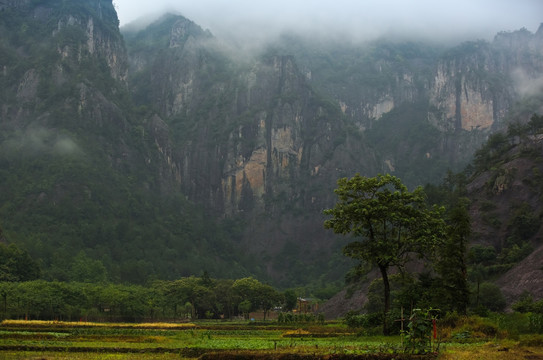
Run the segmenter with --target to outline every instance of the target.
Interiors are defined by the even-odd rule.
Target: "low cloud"
[[[533,77],[528,74],[525,70],[519,68],[513,71],[512,76],[514,82],[515,88],[521,96],[526,97],[543,94],[543,76]]]
[[[271,2],[265,2],[250,0],[195,0],[156,0],[152,2],[140,0],[115,0],[122,26],[150,12],[156,14],[166,11],[177,11],[224,40],[231,39],[237,43],[249,47],[277,38],[282,32],[292,32],[318,39],[324,37],[339,37],[356,41],[372,40],[384,36],[391,36],[403,38],[419,38],[443,41],[461,41],[479,39],[491,39],[497,32],[517,30],[524,27],[533,32],[537,29],[543,18],[543,2],[539,0],[480,0],[476,1],[468,0],[441,1],[429,0],[365,0],[361,1],[343,0],[317,0],[309,2],[304,0],[278,0]]]
[[[5,154],[13,154],[31,156],[36,156],[45,154],[55,156],[78,156],[83,154],[83,152],[75,140],[71,136],[39,126],[31,126],[20,132],[13,134],[3,141],[0,147]]]

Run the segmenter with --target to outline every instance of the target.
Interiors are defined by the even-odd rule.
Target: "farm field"
[[[8,360],[17,359],[79,359],[83,360],[106,359],[210,359],[246,359],[255,358],[278,359],[309,359],[318,358],[341,359],[458,359],[522,359],[543,360],[543,347],[506,339],[502,340],[484,340],[471,343],[447,342],[439,344],[439,352],[416,357],[401,352],[401,337],[361,336],[339,323],[332,323],[323,325],[281,326],[272,323],[268,325],[226,322],[206,322],[190,324],[103,324],[81,323],[5,321],[0,324],[0,358]]]

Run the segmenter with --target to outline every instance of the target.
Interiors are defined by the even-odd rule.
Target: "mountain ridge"
[[[440,179],[448,168],[461,169],[490,134],[504,127],[509,115],[505,112],[525,96],[511,84],[511,76],[501,80],[487,63],[491,44],[475,42],[454,48],[448,56],[439,49],[410,44],[374,44],[335,56],[339,65],[325,67],[334,58],[329,50],[313,49],[312,55],[301,56],[299,38],[238,63],[211,33],[182,16],[169,15],[141,30],[121,34],[111,1],[95,0],[71,5],[57,1],[50,9],[30,0],[21,4],[23,11],[2,1],[1,25],[8,38],[0,43],[2,109],[0,141],[3,151],[0,163],[4,175],[1,218],[6,235],[41,259],[47,277],[69,280],[70,259],[56,259],[51,247],[58,247],[70,258],[83,249],[86,257],[102,261],[112,280],[142,282],[150,278],[184,276],[201,272],[234,276],[252,274],[285,287],[313,282],[342,284],[341,278],[350,264],[338,254],[343,242],[322,230],[322,210],[333,205],[335,179],[359,172],[370,176],[385,171],[401,176],[411,186]],[[543,65],[537,57],[542,30],[529,36],[523,32],[499,35],[500,46],[518,49],[495,67],[512,69],[522,52],[532,51],[522,76],[535,83],[543,71]],[[29,35],[22,50],[16,30],[24,24],[41,31],[53,45],[48,56],[24,56],[24,52],[39,54],[38,41]],[[26,139],[35,139],[42,154],[45,144],[55,156],[67,149],[78,149],[71,158],[28,160]],[[539,101],[526,101],[515,110],[523,119],[542,108]],[[34,223],[24,231],[25,216]],[[537,46],[526,47],[527,37]],[[61,198],[65,210],[58,210]]]

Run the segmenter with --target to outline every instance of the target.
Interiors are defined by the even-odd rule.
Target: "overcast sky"
[[[316,36],[331,33],[343,35],[350,34],[356,38],[369,39],[385,34],[415,35],[456,40],[492,39],[497,32],[517,30],[524,27],[535,33],[543,19],[543,0],[357,0],[160,0],[113,0],[122,26],[144,16],[155,16],[168,10],[177,12],[192,20],[218,37],[224,37],[234,35],[256,39],[268,36],[275,36],[283,30],[296,30]]]

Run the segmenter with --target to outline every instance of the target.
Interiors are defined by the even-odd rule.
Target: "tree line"
[[[0,313],[4,319],[29,319],[71,321],[105,321],[110,322],[125,321],[129,322],[150,321],[179,321],[195,319],[248,317],[251,312],[262,311],[265,318],[272,309],[279,307],[284,311],[289,311],[295,308],[297,301],[296,294],[291,290],[281,292],[251,277],[234,280],[228,279],[212,279],[205,273],[200,277],[193,276],[171,281],[156,281],[148,286],[105,283],[85,283],[36,280],[21,282],[0,282]]]
[[[365,275],[370,267],[378,268],[382,277],[374,281],[369,288],[364,321],[382,324],[384,333],[388,335],[393,320],[400,317],[399,309],[438,308],[444,313],[453,312],[465,314],[469,311],[482,314],[488,311],[501,311],[505,306],[505,300],[498,287],[491,283],[482,282],[479,267],[488,258],[494,258],[485,247],[474,246],[467,252],[471,229],[466,188],[467,172],[453,175],[450,171],[440,186],[419,187],[410,192],[399,178],[389,175],[380,175],[373,177],[356,176],[338,180],[337,196],[338,200],[334,207],[324,212],[331,217],[325,221],[324,227],[344,235],[352,235],[355,239],[344,248],[344,254],[360,262],[347,276],[347,280],[355,280]],[[292,291],[281,292],[251,277],[236,280],[212,279],[206,273],[201,277],[187,277],[172,281],[153,281],[150,286],[75,282],[47,282],[39,279],[39,268],[26,253],[12,246],[0,245],[0,282],[1,310],[4,318],[63,319],[127,321],[175,319],[230,318],[261,310],[265,316],[276,306],[287,312],[296,306],[296,294]],[[543,117],[534,115],[522,131],[510,130],[510,141],[526,136],[538,134],[543,127]],[[491,149],[504,142],[495,134],[484,147]],[[409,271],[409,265],[414,263],[422,265],[422,269],[415,272]],[[540,304],[532,304],[527,299],[526,304],[539,310]],[[476,156],[475,164],[480,160],[485,152],[481,151]],[[470,288],[469,278],[477,284]],[[443,206],[429,206],[430,202]],[[0,231],[0,242],[4,240]]]

